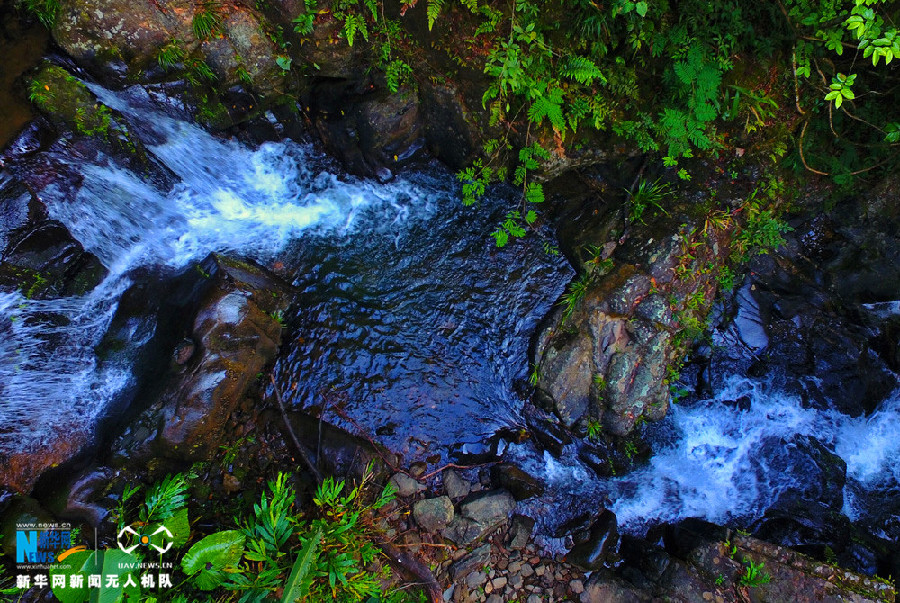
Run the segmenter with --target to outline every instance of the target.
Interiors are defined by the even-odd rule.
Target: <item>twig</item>
[[[497,463],[495,461],[490,462],[466,466],[449,463],[429,473],[423,475],[415,479],[422,481],[434,476],[449,468],[464,469],[468,469],[480,467]]]
[[[283,421],[292,441],[300,455],[315,478],[318,484],[322,483],[323,478],[320,472],[312,462],[306,450],[299,441],[291,425],[285,408],[280,390],[276,382],[273,374],[270,374],[270,380],[273,386],[274,393],[280,409]]]
[[[392,566],[421,583],[424,587],[430,603],[443,603],[443,593],[441,588],[430,569],[415,558],[401,552],[389,542],[376,538],[376,543],[385,554]]]

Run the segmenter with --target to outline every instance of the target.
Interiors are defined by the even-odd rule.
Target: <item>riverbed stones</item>
[[[413,516],[419,526],[424,529],[430,532],[437,532],[448,526],[454,517],[454,509],[452,501],[446,496],[441,496],[436,498],[420,500],[415,503],[413,507]]]
[[[509,514],[515,509],[515,500],[511,494],[504,490],[492,490],[473,493],[460,504],[460,512],[442,533],[445,537],[461,546],[465,546],[482,537],[506,522]]]

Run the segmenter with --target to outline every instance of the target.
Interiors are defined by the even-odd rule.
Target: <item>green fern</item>
[[[606,83],[606,79],[601,71],[591,59],[579,56],[575,56],[570,58],[560,70],[561,75],[575,80],[581,84],[590,85],[595,79],[599,79],[601,82]]]
[[[549,120],[554,129],[562,133],[565,129],[566,123],[563,113],[562,103],[563,101],[563,91],[559,88],[554,88],[547,94],[541,95],[534,99],[528,111],[528,117],[531,122],[539,125],[543,123],[544,117]]]
[[[439,15],[442,9],[444,0],[427,0],[427,10],[428,28],[430,32]]]

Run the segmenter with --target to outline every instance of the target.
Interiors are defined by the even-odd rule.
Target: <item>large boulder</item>
[[[175,70],[179,73],[197,72],[198,61],[205,62],[223,88],[250,80],[256,90],[264,94],[270,94],[283,89],[284,72],[275,62],[281,51],[266,31],[271,27],[256,10],[241,4],[221,5],[205,5],[179,0],[160,1],[150,0],[125,1],[121,0],[104,0],[87,4],[79,0],[61,0],[52,34],[57,43],[81,65],[96,73],[141,80],[160,76],[160,53],[169,53]],[[211,15],[217,24],[212,35],[199,40],[193,22],[200,11]]]
[[[640,420],[660,420],[667,411],[669,400],[667,371],[670,364],[682,356],[694,337],[699,335],[718,286],[716,276],[728,257],[730,227],[718,228],[680,205],[664,215],[660,212],[648,226],[639,223],[617,241],[596,240],[592,257],[582,261],[582,277],[570,289],[538,335],[533,364],[537,367],[536,399],[558,416],[565,427],[584,426],[591,420],[602,426],[605,433],[617,436],[627,435]],[[597,232],[609,232],[609,228],[601,224]],[[609,218],[618,222],[618,214]]]
[[[204,281],[199,298],[199,305],[192,320],[190,339],[173,351],[174,367],[159,398],[132,423],[113,448],[121,461],[154,454],[182,461],[204,460],[218,449],[227,420],[256,382],[264,367],[274,359],[280,344],[281,328],[280,316],[289,303],[289,286],[256,265],[213,254],[199,265]]]

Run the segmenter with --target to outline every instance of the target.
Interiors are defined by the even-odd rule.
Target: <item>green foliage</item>
[[[658,179],[651,183],[642,178],[633,191],[627,191],[629,198],[628,202],[629,210],[629,222],[634,223],[638,222],[644,223],[643,217],[646,210],[651,206],[668,215],[668,214],[661,204],[672,195],[668,184],[662,182]]]
[[[211,4],[205,3],[200,5],[194,14],[192,21],[192,30],[195,37],[199,40],[204,41],[216,36],[221,35],[221,20],[215,8]]]
[[[291,603],[299,599],[303,599],[309,592],[314,577],[313,570],[318,549],[322,539],[322,532],[319,530],[310,535],[297,557],[285,587],[281,603]]]
[[[26,10],[36,16],[43,25],[51,30],[55,25],[59,10],[59,0],[23,0],[22,4]]]
[[[592,280],[590,274],[586,272],[577,279],[571,282],[567,291],[562,296],[559,303],[564,306],[562,317],[563,322],[567,321],[571,316],[577,306],[586,294]]]
[[[761,586],[770,582],[771,578],[770,574],[764,571],[764,562],[756,563],[750,560],[746,562],[745,571],[739,581],[742,586],[753,588]]]
[[[244,553],[244,547],[246,535],[240,531],[230,530],[215,533],[205,537],[191,547],[182,559],[181,566],[185,573],[200,590],[206,591],[215,589],[227,579],[227,572],[233,571]]]
[[[157,51],[157,61],[161,68],[168,71],[175,67],[185,59],[186,53],[183,47],[183,43],[179,40],[171,40]]]
[[[177,474],[173,476],[169,476],[149,489],[145,497],[144,505],[139,512],[140,521],[144,523],[158,522],[173,517],[176,511],[186,506],[188,484],[183,474]]]
[[[829,92],[825,95],[825,100],[833,100],[835,108],[840,108],[844,99],[852,100],[856,98],[851,88],[856,78],[856,74],[848,76],[839,73],[834,76]]]
[[[317,0],[304,0],[304,12],[293,20],[294,26],[294,31],[299,34],[305,36],[313,32],[317,9]]]
[[[588,439],[593,441],[597,441],[601,438],[602,434],[602,424],[597,419],[591,418],[587,422],[587,435]]]

